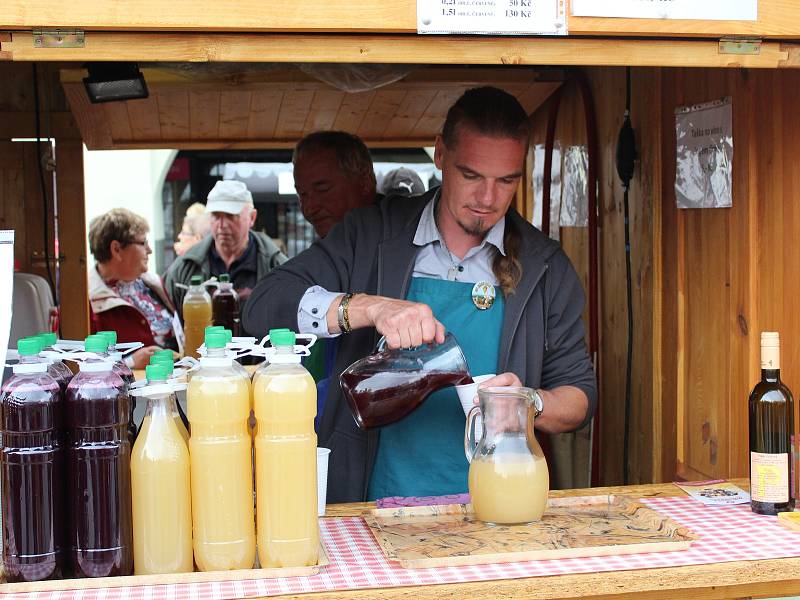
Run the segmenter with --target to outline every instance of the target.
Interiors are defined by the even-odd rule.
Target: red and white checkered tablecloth
[[[364,521],[357,517],[321,519],[322,537],[331,563],[317,575],[306,577],[79,590],[72,591],[4,594],[0,588],[0,600],[229,600],[262,596],[324,591],[453,583],[605,571],[614,571],[705,564],[717,562],[764,559],[800,556],[800,532],[789,531],[777,524],[777,518],[752,514],[747,504],[729,507],[706,507],[687,497],[644,499],[646,503],[659,512],[671,517],[700,536],[689,549],[681,551],[599,557],[554,559],[528,562],[420,569],[406,569],[387,562]]]

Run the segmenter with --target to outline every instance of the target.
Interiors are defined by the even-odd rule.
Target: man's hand
[[[511,372],[507,372],[495,376],[480,383],[478,389],[490,387],[524,387],[521,381],[517,375]]]
[[[441,344],[444,340],[445,328],[433,315],[432,310],[425,304],[365,294],[357,294],[351,299],[348,310],[350,324],[353,329],[374,326],[378,332],[385,337],[388,348],[408,348],[435,341]],[[332,303],[327,315],[329,331],[339,332],[337,311],[340,301]]]

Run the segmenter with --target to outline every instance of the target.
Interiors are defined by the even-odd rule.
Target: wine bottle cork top
[[[775,347],[779,346],[779,332],[761,332],[761,346],[771,346]]]

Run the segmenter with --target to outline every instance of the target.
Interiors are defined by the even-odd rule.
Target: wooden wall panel
[[[755,217],[759,235],[755,248],[757,280],[754,295],[758,312],[758,328],[753,328],[753,338],[762,330],[775,330],[781,332],[781,376],[795,394],[795,410],[796,444],[800,437],[800,420],[797,413],[800,390],[800,311],[797,306],[800,295],[800,245],[797,240],[800,229],[800,154],[797,149],[800,142],[800,115],[797,109],[797,94],[800,89],[800,78],[797,73],[756,72],[748,83],[753,95],[754,123],[751,145],[752,167],[755,185],[751,186],[751,197],[756,203]],[[757,340],[753,340],[754,355],[750,372],[751,382],[758,378]],[[796,464],[796,475],[800,476],[800,464]]]
[[[62,319],[61,326],[61,335],[67,339],[81,339],[89,334],[88,285],[87,275],[86,238],[87,234],[84,201],[83,156],[83,144],[79,141],[64,141],[56,146],[58,206],[59,210],[60,248],[63,258],[61,266],[60,298]]]
[[[639,68],[632,71],[632,119],[638,142],[639,157],[630,195],[635,327],[630,471],[631,481],[669,481],[677,475],[690,479],[747,476],[747,395],[759,375],[759,333],[764,330],[780,330],[783,342],[782,374],[790,387],[800,383],[800,317],[796,308],[800,287],[800,246],[795,242],[800,216],[795,199],[800,193],[800,117],[795,107],[800,78],[795,72]],[[588,69],[596,101],[600,147],[601,255],[601,352],[602,479],[604,483],[620,482],[626,324],[621,192],[614,168],[614,151],[624,103],[624,69]],[[716,99],[728,95],[733,98],[734,155],[733,208],[678,210],[675,203],[675,107]],[[567,112],[559,118],[575,119]]]
[[[15,229],[14,259],[21,269],[28,266],[26,229],[20,226],[25,220],[25,184],[23,148],[21,144],[4,141],[0,141],[0,229]]]

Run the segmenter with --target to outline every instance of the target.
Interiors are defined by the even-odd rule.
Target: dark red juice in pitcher
[[[131,447],[128,432],[130,413],[130,402],[125,383],[114,370],[111,361],[81,363],[81,369],[69,385],[66,400],[66,417],[70,444],[67,452],[68,478],[68,506],[71,516],[68,534],[69,554],[75,577],[100,577],[132,574],[133,570],[130,461]],[[91,335],[86,342],[86,351],[102,353],[107,349],[105,340]]]
[[[14,374],[3,388],[0,403],[1,410],[2,446],[0,450],[0,479],[2,483],[2,514],[3,560],[7,582],[29,582],[60,578],[65,575],[64,535],[65,531],[63,449],[60,444],[61,395],[58,384],[47,372],[48,362],[40,362],[35,358],[41,348],[40,341],[29,339],[19,341],[20,362],[14,369]]]
[[[415,410],[430,393],[449,385],[458,385],[472,382],[471,376],[466,372],[389,371],[362,372],[357,373],[345,372],[341,375],[340,383],[357,424],[362,428],[379,427],[400,420]]]

